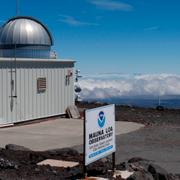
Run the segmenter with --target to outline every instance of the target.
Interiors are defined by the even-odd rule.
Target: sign
[[[105,106],[93,109],[87,110],[85,112],[85,165],[87,165],[100,159],[111,154],[116,151],[115,140],[115,109],[114,105],[107,105],[109,106]]]

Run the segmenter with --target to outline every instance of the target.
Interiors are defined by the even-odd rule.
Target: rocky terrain
[[[180,109],[161,109],[163,108],[157,109],[143,108],[128,106],[124,106],[116,105],[116,121],[127,121],[141,123],[145,125],[145,128],[127,134],[123,134],[116,137],[116,155],[117,153],[116,159],[116,163],[126,162],[134,157],[140,157],[144,159],[148,159],[152,162],[162,167],[167,171],[176,174],[180,174],[180,150],[179,152],[180,146]],[[93,103],[83,103],[85,102],[77,104],[81,112],[86,108],[93,108],[107,104],[97,103],[99,102]],[[81,150],[80,146],[76,148],[80,151]]]
[[[147,108],[143,108],[130,106],[125,106],[117,105],[115,106],[116,110],[116,121],[128,121],[140,123],[147,125],[164,125],[162,124],[171,125],[180,125],[180,109],[162,109],[158,110],[158,109]],[[98,107],[104,105],[108,105],[105,103],[99,103],[97,102],[93,103],[83,102],[79,102],[81,103],[77,103],[77,105],[79,108],[81,112],[85,109],[88,109]]]
[[[0,180],[20,180],[18,179],[32,180],[38,179],[39,180],[46,180],[53,179],[51,180],[70,179],[80,179],[83,177],[82,170],[83,166],[82,165],[83,159],[82,154],[79,154],[76,150],[69,148],[51,150],[47,151],[39,152],[32,151],[24,147],[11,144],[10,145],[6,145],[5,149],[0,149]],[[154,164],[150,161],[145,159],[139,158],[133,158],[125,162],[116,165],[116,171],[120,170],[123,171],[127,170],[134,173],[127,180],[137,180],[135,179],[142,180],[176,180],[180,179],[180,176],[170,174],[160,167]],[[117,179],[122,180],[121,176],[113,177],[111,169],[112,169],[111,162],[111,158],[105,158],[92,164],[88,166],[87,170],[89,176],[95,176],[102,177],[110,179]],[[63,168],[52,167],[48,165],[42,165],[40,166],[36,164],[43,160],[48,158],[53,159],[72,161],[79,162],[79,165],[72,168]]]
[[[147,160],[146,153],[143,158],[138,149],[139,147],[142,151],[153,150],[155,146],[159,148],[153,151],[162,154],[162,149],[166,149],[169,152],[168,146],[177,149],[173,152],[178,152],[178,147],[180,147],[179,127],[180,125],[180,110],[173,110],[165,109],[161,110],[153,109],[148,109],[125,106],[116,106],[116,121],[131,121],[145,124],[147,126],[142,130],[117,137],[117,150],[116,157],[117,161],[116,166],[116,170],[126,171],[127,170],[134,173],[126,179],[131,180],[180,180],[180,172],[178,172],[173,174],[161,167],[152,159]],[[21,179],[28,180],[46,180],[53,179],[51,180],[68,179],[81,179],[83,176],[83,155],[74,149],[68,148],[51,150],[40,152],[31,151],[30,149],[16,145],[9,144],[4,148],[0,148],[0,180],[17,180]],[[111,157],[108,157],[87,166],[88,176],[96,176],[111,179],[117,179],[122,180],[122,176],[113,177],[112,172]],[[79,165],[72,168],[54,167],[47,165],[38,165],[36,164],[46,159],[53,159],[71,161],[79,162]],[[82,116],[84,109],[88,109],[104,105],[100,103],[78,103],[77,105]],[[176,140],[173,136],[173,131],[169,131],[168,127],[176,127]],[[132,151],[134,147],[136,151]],[[163,142],[161,141],[163,136]],[[161,130],[163,126],[163,130]]]

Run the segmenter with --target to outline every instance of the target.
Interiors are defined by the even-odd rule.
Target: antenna
[[[158,97],[158,104],[160,107],[161,103],[160,94]]]
[[[19,0],[16,0],[16,16],[20,15],[19,14]]]

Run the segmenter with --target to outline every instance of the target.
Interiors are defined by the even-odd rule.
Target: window
[[[42,77],[44,78],[38,78],[37,81],[37,93],[44,93],[46,90],[46,86],[47,86],[46,82],[46,78]]]

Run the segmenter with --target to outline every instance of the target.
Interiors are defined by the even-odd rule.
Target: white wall
[[[49,62],[21,61],[16,61],[16,65],[10,61],[0,61],[0,124],[6,124],[46,117],[62,114],[64,114],[67,106],[74,104],[74,78],[72,75],[70,78],[70,84],[66,86],[65,78],[69,70],[73,71],[74,62],[64,62],[56,61]],[[45,77],[47,82],[46,92],[42,93],[37,93],[37,78],[41,77]],[[11,67],[13,66],[12,70],[15,71],[15,65],[16,67],[16,74],[17,92],[15,86],[12,92],[15,96],[17,93],[17,98],[11,98],[11,74],[13,79],[15,83],[15,72],[11,73]],[[11,104],[13,102],[13,107],[11,110]]]

